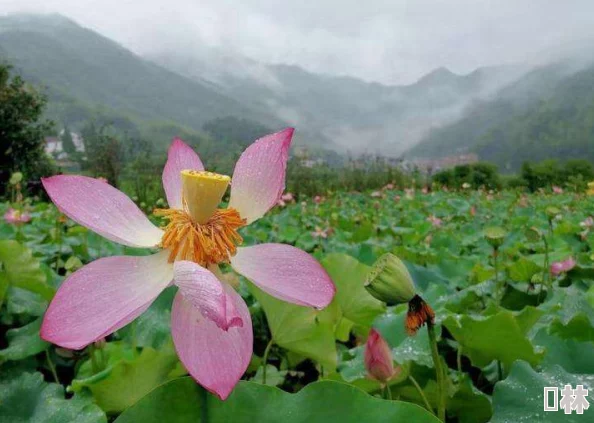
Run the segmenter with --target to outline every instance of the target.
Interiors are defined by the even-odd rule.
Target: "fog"
[[[409,84],[434,68],[444,66],[457,73],[467,73],[481,66],[545,61],[594,38],[594,2],[587,0],[554,1],[548,0],[453,0],[445,1],[423,0],[408,1],[400,0],[324,0],[313,2],[281,2],[273,0],[172,0],[165,2],[153,0],[0,0],[0,13],[29,12],[60,13],[121,43],[139,54],[178,50],[200,52],[224,51],[228,55],[244,57],[265,63],[296,64],[310,71],[329,74],[354,76],[365,80],[393,84]]]

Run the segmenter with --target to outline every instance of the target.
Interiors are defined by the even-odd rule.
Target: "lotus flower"
[[[431,223],[434,227],[441,227],[443,223],[442,219],[439,218],[433,215],[432,215],[427,218],[427,221]]]
[[[323,229],[317,226],[316,226],[314,231],[311,232],[311,236],[315,238],[320,238],[327,239],[329,235],[331,235],[333,232],[332,228],[329,228]]]
[[[560,187],[556,186],[553,186],[552,189],[553,193],[556,194],[563,194],[564,190]]]
[[[230,182],[230,177],[204,171],[199,156],[179,138],[173,140],[162,176],[163,183],[170,209],[157,210],[169,223],[162,228],[155,227],[127,196],[107,183],[84,176],[54,176],[41,181],[51,199],[65,215],[110,240],[132,247],[161,248],[156,254],[139,257],[124,256],[101,258],[81,268],[63,282],[45,314],[41,330],[41,338],[65,348],[79,349],[104,337],[125,326],[145,311],[164,289],[172,283],[179,288],[174,300],[171,315],[172,336],[179,357],[190,374],[203,386],[223,399],[227,397],[246,369],[251,359],[253,338],[250,314],[244,300],[223,280],[218,264],[227,263],[268,294],[291,303],[322,309],[330,303],[335,293],[334,285],[320,264],[308,254],[292,246],[280,244],[262,244],[249,247],[237,247],[243,241],[237,230],[257,220],[276,204],[284,189],[286,164],[294,129],[290,128],[258,140],[244,151],[235,166],[228,208],[219,208],[219,204]]]
[[[364,361],[365,367],[370,377],[384,384],[386,383],[400,372],[399,368],[395,370],[393,363],[390,347],[380,334],[373,327],[370,331],[365,347],[364,354]]]
[[[576,264],[576,261],[571,257],[563,261],[555,262],[551,264],[550,269],[551,273],[556,276],[562,273],[567,272],[574,268]]]
[[[18,210],[13,208],[9,208],[4,215],[4,219],[8,224],[18,225],[30,222],[31,216],[26,212],[22,212]]]
[[[278,199],[277,205],[281,207],[284,207],[288,204],[286,203],[290,203],[294,201],[294,198],[292,193],[285,193],[287,194],[283,194],[279,200]]]

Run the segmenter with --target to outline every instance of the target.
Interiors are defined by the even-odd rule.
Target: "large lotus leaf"
[[[563,339],[574,339],[579,341],[594,342],[594,307],[590,304],[586,293],[572,286],[568,288],[561,288],[557,287],[554,291],[553,297],[544,306],[551,311],[551,332]]]
[[[7,360],[20,360],[27,357],[35,355],[45,350],[50,345],[39,337],[39,332],[41,325],[42,319],[40,318],[20,328],[8,330],[6,336],[9,344],[8,347],[0,351],[0,362]]]
[[[374,319],[385,311],[385,305],[380,301],[371,296],[364,287],[365,280],[369,272],[370,268],[351,257],[345,254],[331,254],[322,259],[322,264],[334,282],[337,289],[335,299],[339,306],[343,315],[348,319],[354,323],[366,326],[370,326]]]
[[[159,296],[143,314],[130,324],[121,329],[118,334],[131,343],[141,347],[151,347],[157,349],[166,344],[171,340],[171,331],[170,326],[172,302],[176,292],[176,287],[171,287],[163,291]]]
[[[496,384],[493,396],[493,402],[494,414],[491,423],[525,422],[554,423],[582,423],[590,420],[587,415],[591,410],[586,410],[583,415],[571,414],[564,414],[564,410],[544,412],[544,387],[557,387],[561,390],[564,385],[568,384],[574,387],[578,384],[583,385],[589,392],[588,400],[592,407],[594,403],[594,377],[590,375],[576,375],[568,373],[559,366],[551,366],[538,373],[531,368],[529,364],[523,361],[518,361],[512,367],[508,377],[503,381]],[[551,395],[549,405],[553,400]]]
[[[469,376],[464,374],[457,382],[456,387],[456,391],[452,398],[449,399],[447,405],[448,413],[457,416],[460,423],[487,423],[491,417],[493,412],[490,398],[485,394],[477,389],[473,384]]]
[[[530,282],[532,278],[536,273],[540,272],[542,268],[533,261],[528,259],[524,257],[522,257],[507,267],[509,278],[516,282]]]
[[[312,308],[295,305],[277,299],[263,292],[252,284],[249,289],[263,307],[274,342],[281,347],[317,361],[330,371],[336,368],[335,326],[339,319],[335,312],[336,306],[333,307],[334,302],[326,310],[318,311]]]
[[[106,350],[108,357],[107,368],[97,373],[93,374],[91,361],[85,362],[77,374],[77,379],[72,381],[71,390],[77,393],[86,389],[90,390],[97,403],[105,411],[109,413],[122,411],[138,400],[154,388],[175,376],[179,376],[184,371],[179,371],[179,362],[171,345],[158,351],[151,348],[144,348],[140,353],[130,350],[122,343],[108,343]],[[100,355],[100,351],[95,353]]]
[[[7,423],[62,423],[66,422],[89,423],[107,423],[107,418],[101,409],[87,396],[77,395],[70,399],[65,399],[63,387],[57,384],[49,384],[44,382],[42,373],[21,373],[17,377],[13,371],[11,376],[7,375],[0,380],[0,422]]]
[[[548,333],[547,328],[541,328],[533,339],[533,344],[545,348],[545,356],[541,365],[545,366],[557,364],[562,366],[564,370],[570,373],[582,374],[594,374],[594,342],[582,342],[572,339],[563,339]]]
[[[55,292],[54,288],[47,283],[46,276],[40,266],[39,260],[33,257],[31,251],[24,246],[17,242],[12,240],[4,240],[0,242],[0,263],[2,263],[0,273],[4,274],[9,285],[29,291],[40,295],[46,300],[51,300]]]
[[[287,393],[276,388],[245,381],[240,382],[227,400],[222,401],[210,394],[204,394],[194,381],[188,378],[182,378],[167,383],[156,389],[122,414],[115,422],[120,423],[155,423],[209,422],[258,423],[277,422],[290,423],[301,422],[316,423],[339,422],[343,423],[380,422],[438,423],[436,417],[417,405],[399,401],[388,401],[370,396],[357,388],[340,382],[324,381],[308,385],[296,394]]]
[[[405,327],[406,307],[398,307],[391,312],[378,318],[374,326],[377,328],[392,348],[392,354],[395,361],[401,364],[412,361],[427,367],[433,367],[433,363],[429,343],[427,331],[423,327],[415,336],[409,336],[406,332]]]
[[[458,342],[462,348],[463,354],[468,356],[474,365],[478,367],[484,367],[494,360],[499,360],[506,366],[510,366],[516,360],[525,360],[533,364],[537,364],[543,356],[543,352],[537,352],[526,335],[527,332],[542,313],[538,310],[530,307],[528,312],[517,315],[507,310],[502,310],[488,317],[473,317],[466,315],[453,315],[446,318],[443,323]]]

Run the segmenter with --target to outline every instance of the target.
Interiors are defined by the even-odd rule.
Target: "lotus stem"
[[[268,356],[271,348],[273,344],[273,339],[270,339],[265,349],[262,361],[262,367],[263,365],[262,374],[262,382],[265,386],[266,383],[267,367]]]
[[[434,329],[434,324],[429,321],[427,323],[427,329],[429,337],[429,342],[432,354],[432,356],[436,373],[436,378],[438,386],[438,418],[443,422],[445,422],[445,414],[446,392],[445,374],[441,364],[441,359],[438,351],[436,335]]]
[[[421,397],[428,411],[429,411],[435,415],[435,412],[431,406],[427,398],[422,389],[416,380],[412,375],[409,375],[409,378]]]

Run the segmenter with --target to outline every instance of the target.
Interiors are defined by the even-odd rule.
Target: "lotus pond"
[[[137,320],[82,350],[65,349],[41,340],[39,333],[45,310],[63,280],[86,264],[101,257],[151,253],[111,242],[63,217],[53,204],[29,199],[22,204],[32,218],[26,223],[0,222],[0,422],[21,422],[249,422],[439,422],[441,408],[450,422],[587,421],[588,409],[583,416],[543,411],[543,387],[583,384],[590,391],[589,402],[594,402],[594,197],[571,193],[561,194],[475,191],[445,192],[400,191],[389,186],[373,193],[337,193],[296,202],[289,196],[267,216],[240,231],[246,246],[275,241],[292,245],[312,254],[323,266],[336,286],[336,296],[324,310],[281,302],[223,265],[224,279],[237,290],[248,306],[253,326],[253,356],[245,374],[225,402],[205,390],[191,378],[179,360],[172,341],[170,324],[172,303],[177,287],[168,287]],[[389,306],[370,295],[364,286],[372,266],[384,253],[392,253],[404,262],[414,281],[416,292],[433,309],[438,370],[427,325],[412,335],[406,332],[407,304]],[[388,343],[394,372],[385,381],[374,377],[365,356],[366,341],[372,328]],[[3,216],[11,205],[3,204],[0,209]],[[155,205],[144,210],[150,215]]]

